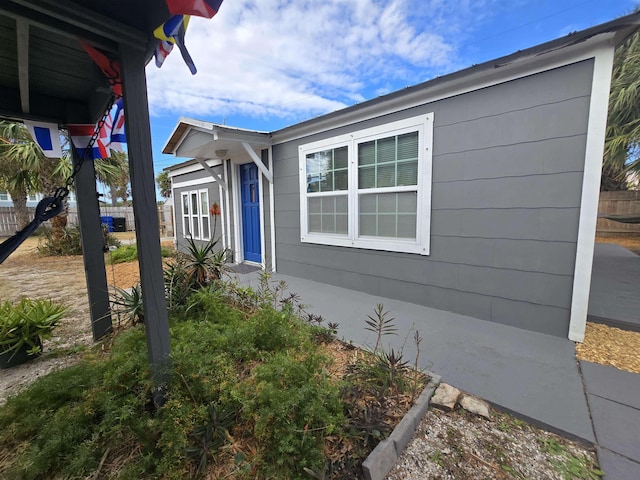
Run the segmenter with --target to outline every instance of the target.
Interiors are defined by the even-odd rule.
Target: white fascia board
[[[272,140],[274,145],[303,138],[329,130],[346,126],[445,99],[558,68],[595,57],[596,51],[604,45],[612,49],[610,42],[615,36],[615,32],[608,32],[594,36],[576,45],[560,48],[556,50],[519,59],[507,64],[497,65],[493,70],[484,70],[431,86],[417,87],[413,92],[404,94],[397,92],[390,94],[388,101],[383,98],[378,101],[373,100],[371,105],[364,104],[360,107],[348,108],[342,115],[339,110],[333,114],[295,126],[286,128],[272,134]]]
[[[609,97],[614,55],[614,46],[600,48],[595,57],[587,132],[585,160],[575,266],[568,339],[581,343],[584,339],[588,310],[599,198],[600,183],[605,139]]]
[[[189,173],[204,170],[204,167],[196,161],[194,164],[185,166],[175,170],[169,171],[168,176],[172,178]],[[213,167],[218,166],[222,164],[222,160],[218,159],[210,159],[205,162],[209,167]]]

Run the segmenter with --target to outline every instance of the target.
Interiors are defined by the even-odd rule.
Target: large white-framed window
[[[433,131],[433,113],[418,116],[299,146],[301,234],[301,242],[423,254],[429,255],[430,210]]]
[[[182,217],[183,233],[183,237],[189,237],[200,240],[210,240],[211,231],[210,230],[209,205],[208,189],[181,192]]]

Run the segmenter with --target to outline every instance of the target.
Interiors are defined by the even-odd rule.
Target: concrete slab
[[[600,469],[605,472],[604,480],[636,480],[640,479],[640,464],[627,458],[610,451],[606,449],[598,448],[597,453],[600,465]]]
[[[356,344],[371,347],[375,344],[375,336],[364,329],[366,316],[372,314],[376,304],[383,303],[401,333],[397,336],[388,336],[383,339],[384,346],[403,351],[404,358],[412,362],[415,358],[416,348],[411,339],[414,331],[418,330],[424,339],[420,349],[420,366],[442,376],[442,380],[557,432],[591,442],[595,441],[580,375],[575,357],[574,344],[569,340],[537,333],[461,315],[336,287],[299,278],[276,274],[273,279],[287,281],[290,291],[297,293],[313,313],[322,315],[328,321],[339,323],[339,336]],[[257,286],[257,276],[246,275],[241,281]]]
[[[640,298],[638,285],[640,278],[640,256],[618,245],[601,243],[595,243],[594,256],[588,314],[589,320],[621,328],[640,331]]]
[[[620,370],[613,367],[601,365],[580,360],[580,364],[587,392],[612,401],[626,405],[639,410],[638,413],[640,416],[640,375]]]
[[[589,405],[591,409],[593,424],[596,434],[598,445],[635,461],[640,461],[640,411],[636,409],[592,394],[588,394]]]

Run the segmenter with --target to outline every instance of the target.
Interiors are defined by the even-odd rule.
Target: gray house
[[[182,117],[162,151],[191,159],[169,168],[175,202],[176,241],[180,246],[188,235],[206,241],[214,234],[234,253],[234,263],[251,262],[273,271],[441,309],[582,342],[586,322],[603,150],[614,47],[639,28],[640,14],[634,14],[562,38],[273,132],[250,131]],[[221,215],[211,217],[209,207],[216,201],[221,207]]]

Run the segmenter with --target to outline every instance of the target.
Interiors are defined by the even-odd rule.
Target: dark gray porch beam
[[[129,47],[146,50],[148,38],[145,32],[141,32],[129,26],[102,15],[94,10],[85,7],[80,3],[67,0],[9,0],[3,7],[8,10],[12,9],[30,19],[38,22],[41,27],[54,27],[62,33],[70,29],[82,31],[81,38],[88,38],[87,34],[107,39],[118,44],[127,43]],[[59,25],[66,25],[66,28],[60,29]],[[42,19],[43,14],[46,19]]]
[[[143,297],[144,316],[148,355],[156,386],[154,401],[158,407],[164,403],[163,391],[167,384],[170,364],[170,345],[167,310],[165,297],[155,185],[145,69],[145,53],[122,46],[121,54],[127,142],[138,255]]]
[[[16,27],[17,55],[19,86],[22,113],[29,114],[30,109],[29,104],[29,26],[27,22],[23,20],[16,20]]]
[[[93,339],[97,341],[112,330],[112,321],[111,317],[103,248],[104,244],[96,186],[94,162],[86,160],[82,165],[75,179],[75,187],[78,215],[89,304]],[[76,150],[72,148],[72,158],[75,167],[79,160]]]

